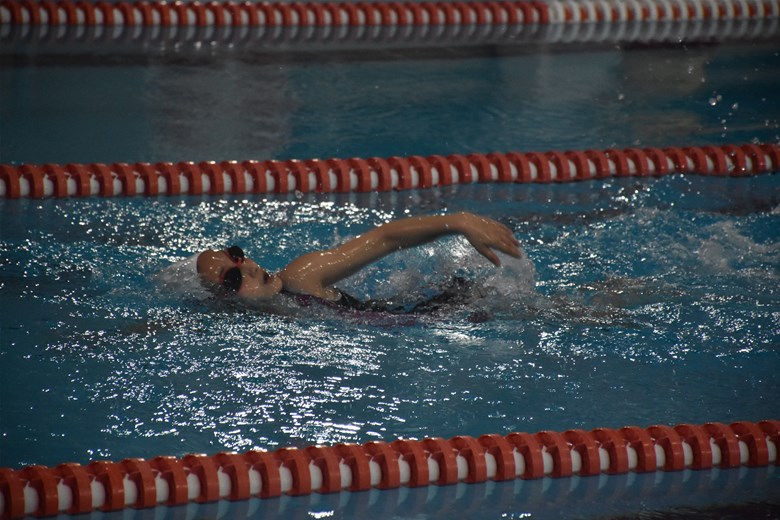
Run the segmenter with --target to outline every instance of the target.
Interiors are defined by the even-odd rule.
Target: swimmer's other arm
[[[350,276],[366,266],[393,252],[427,243],[447,235],[459,234],[465,237],[476,250],[495,265],[499,267],[500,261],[494,249],[513,257],[520,257],[519,243],[509,228],[492,219],[464,212],[449,215],[406,218],[381,225],[333,249],[306,254],[294,260],[279,273],[287,290],[325,297],[333,296],[331,285]]]

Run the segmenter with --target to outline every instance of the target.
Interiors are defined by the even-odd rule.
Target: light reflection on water
[[[292,315],[270,314],[167,291],[156,284],[155,272],[200,248],[239,243],[274,269],[311,247],[328,247],[371,226],[405,214],[405,195],[290,198],[286,200],[213,199],[191,200],[150,199],[38,202],[4,200],[4,213],[19,219],[20,226],[4,230],[0,250],[3,266],[3,395],[8,397],[1,413],[9,449],[0,453],[2,465],[145,456],[413,437],[656,423],[754,420],[776,416],[778,309],[777,178],[700,180],[674,177],[657,180],[630,180],[564,187],[461,187],[432,203],[428,211],[476,208],[512,226],[528,256],[497,272],[454,239],[390,257],[343,285],[360,297],[416,296],[454,275],[476,278],[482,298],[448,312],[416,317],[346,315],[312,307]]]

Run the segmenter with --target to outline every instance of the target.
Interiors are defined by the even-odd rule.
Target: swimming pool
[[[656,179],[612,179],[567,185],[465,185],[413,192],[64,200],[3,200],[3,434],[2,467],[203,452],[407,438],[662,423],[751,420],[777,417],[777,177],[719,178],[673,176]],[[308,56],[181,53],[159,57],[70,56],[62,66],[34,52],[0,81],[35,90],[5,89],[15,102],[0,104],[15,133],[4,126],[2,154],[12,163],[151,161],[466,153],[474,151],[777,141],[777,54],[770,41],[682,48],[530,52],[524,47],[415,55],[395,50],[365,61],[342,55]],[[372,319],[321,312],[290,318],[226,308],[162,289],[154,275],[172,261],[206,247],[238,242],[273,268],[309,247],[325,247],[391,217],[467,209],[479,211],[508,223],[522,240],[527,258],[496,272],[475,260],[457,240],[390,258],[345,287],[362,296],[416,295],[455,273],[477,279],[489,297],[447,316]],[[357,515],[362,510],[393,516],[433,515],[454,505],[483,512],[496,498],[495,516],[532,510],[538,516],[567,514],[578,494],[609,503],[595,514],[617,514],[643,507],[623,488],[652,490],[639,496],[660,508],[691,504],[689,495],[700,494],[693,505],[777,500],[775,473],[756,469],[747,474],[638,476],[626,483],[583,478],[579,484],[546,481],[392,491],[390,500],[367,493],[212,506],[225,515]],[[644,77],[650,68],[686,77],[685,83]],[[247,115],[243,103],[265,107]],[[665,501],[668,489],[684,491]],[[40,80],[55,77],[57,89]],[[474,323],[477,311],[490,319]],[[181,507],[170,515],[192,514]]]

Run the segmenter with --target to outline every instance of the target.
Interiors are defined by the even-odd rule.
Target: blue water
[[[249,200],[243,198],[28,201],[4,201],[3,214],[18,225],[5,227],[3,235],[3,436],[2,465],[55,464],[64,461],[232,450],[415,437],[623,426],[665,423],[752,420],[777,417],[778,319],[778,177],[768,176],[737,180],[674,176],[658,180],[627,180],[559,186],[471,186],[425,193]],[[228,308],[162,291],[153,275],[172,261],[208,245],[238,242],[272,269],[311,247],[326,247],[369,226],[405,214],[414,201],[430,212],[476,209],[513,227],[528,257],[496,271],[477,259],[463,242],[455,239],[391,257],[342,287],[364,297],[385,296],[464,273],[482,285],[487,297],[449,315],[424,317],[416,321],[337,314],[323,308],[305,316],[289,317]],[[469,317],[476,311],[489,313],[489,321],[474,323]]]
[[[0,77],[0,157],[4,163],[182,161],[427,155],[474,152],[688,145],[780,141],[780,57],[777,40],[716,45],[695,44],[658,48],[604,46],[551,49],[544,47],[495,47],[480,51],[448,49],[437,52],[368,49],[359,59],[336,52],[289,54],[268,52],[190,51],[171,49],[164,53],[91,55],[52,53],[56,46],[41,46],[37,53],[0,55],[4,73]]]
[[[780,418],[778,379],[779,178],[713,179],[677,175],[658,179],[623,179],[565,185],[465,186],[408,193],[253,197],[0,201],[2,225],[0,240],[0,467],[109,459],[416,437],[717,421]],[[14,163],[327,157],[627,146],[655,146],[779,140],[778,53],[770,43],[658,49],[587,49],[547,52],[494,49],[481,53],[416,56],[409,52],[356,60],[330,54],[298,57],[246,53],[54,58],[44,53],[4,60],[0,82],[0,159]],[[154,275],[174,261],[205,248],[237,243],[271,270],[309,249],[328,247],[390,218],[463,210],[482,212],[512,227],[526,254],[497,272],[456,238],[391,257],[342,285],[356,296],[415,299],[455,275],[473,279],[484,296],[450,313],[415,318],[348,316],[323,309],[291,316],[228,307],[167,290]],[[247,508],[231,515],[359,517],[364,509],[386,517],[433,516],[453,503],[472,516],[574,516],[578,493],[603,505],[593,515],[673,506],[777,501],[776,473],[762,472],[683,473],[630,480],[545,481],[393,491],[375,503],[375,494],[321,496],[167,511],[171,515],[215,515],[222,508]]]

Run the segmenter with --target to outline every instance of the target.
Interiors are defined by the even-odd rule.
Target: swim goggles
[[[245,256],[243,250],[239,247],[234,245],[224,250],[225,253],[237,266],[226,270],[221,276],[220,281],[222,287],[229,293],[236,292],[240,289],[242,282],[242,274],[239,267],[245,262]]]

